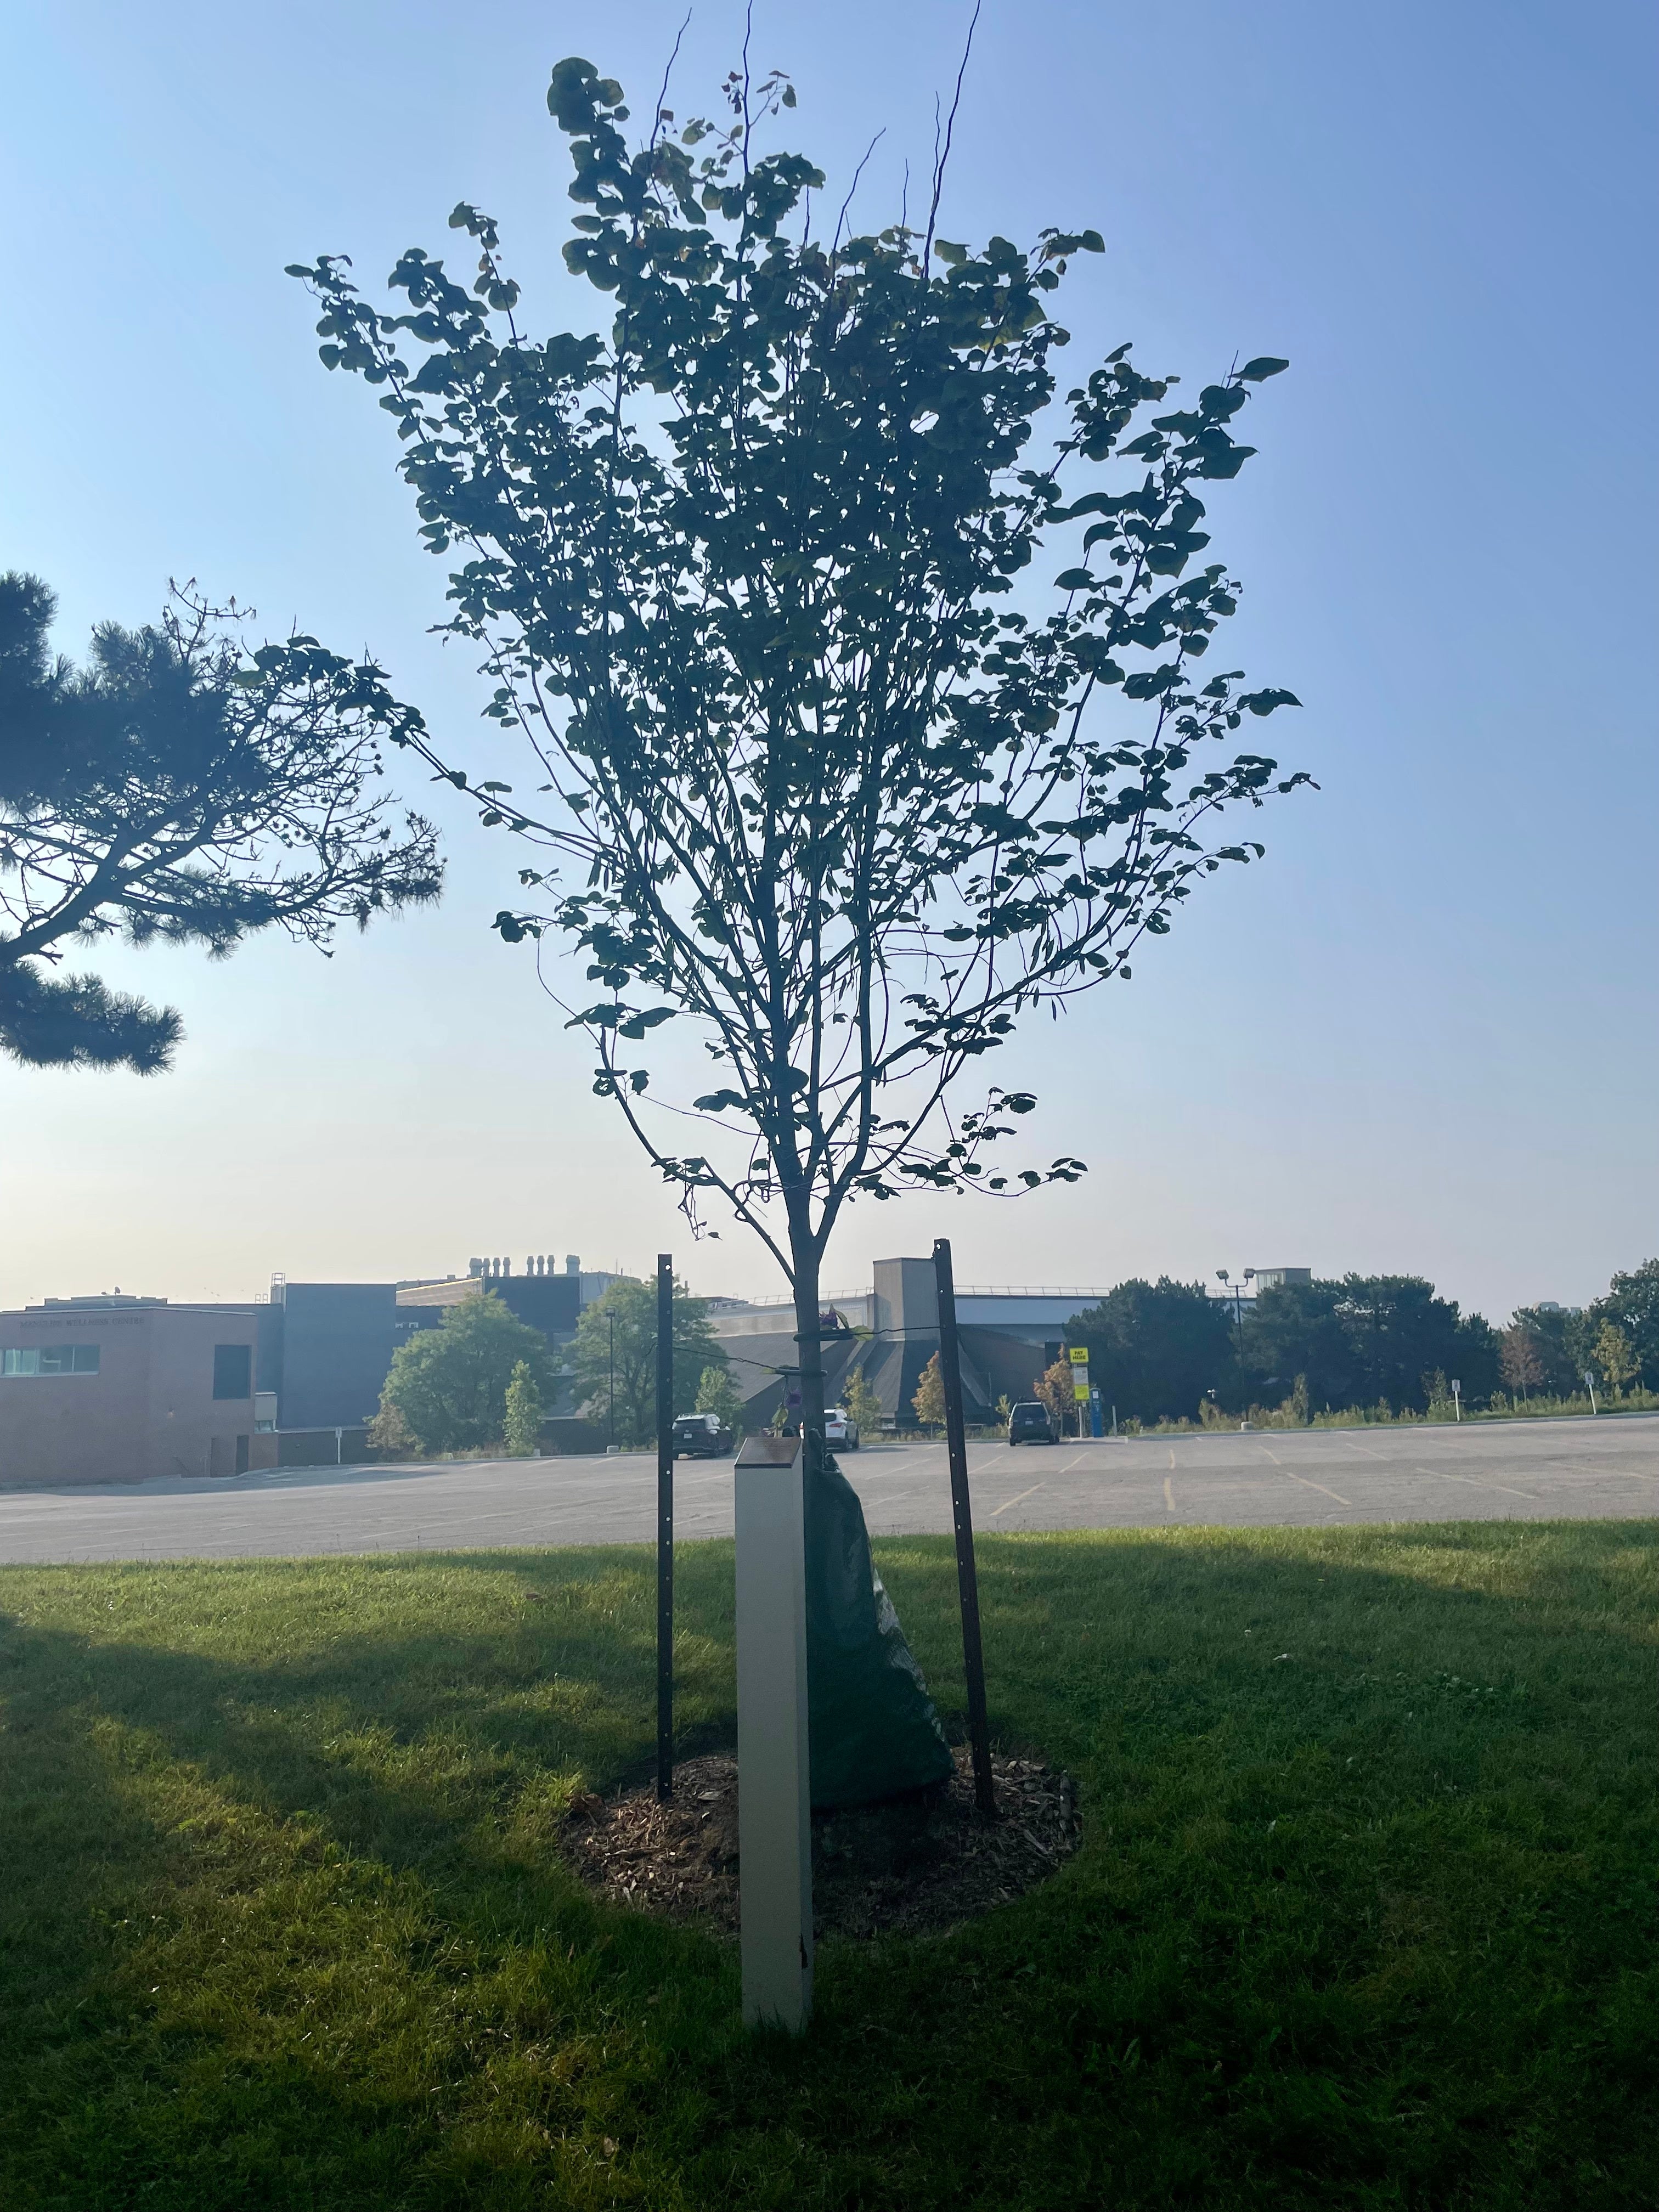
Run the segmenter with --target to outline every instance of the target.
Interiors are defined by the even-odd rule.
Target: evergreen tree
[[[343,659],[302,635],[244,653],[236,613],[180,592],[156,625],[134,632],[101,624],[83,670],[49,652],[53,597],[37,577],[0,575],[0,1049],[27,1065],[121,1066],[145,1074],[167,1066],[182,1032],[178,1013],[107,988],[95,975],[60,973],[61,963],[116,936],[129,944],[192,943],[221,957],[249,934],[271,927],[324,946],[343,920],[364,927],[374,915],[436,898],[441,874],[431,825],[411,813],[394,836],[388,799],[379,792],[379,740],[418,733],[420,716],[392,698],[379,667]]]

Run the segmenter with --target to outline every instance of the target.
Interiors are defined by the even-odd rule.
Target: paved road
[[[1322,1525],[1456,1518],[1659,1516],[1659,1416],[1386,1430],[1281,1431],[1068,1443],[1048,1449],[975,1443],[969,1452],[976,1525],[982,1531],[1183,1525]],[[655,1462],[643,1455],[402,1468],[293,1470],[219,1480],[0,1494],[0,1562],[308,1554],[648,1540],[654,1531]],[[876,1534],[949,1531],[948,1480],[942,1446],[887,1444],[843,1457]],[[732,1533],[730,1462],[682,1462],[676,1469],[677,1531],[686,1539]]]

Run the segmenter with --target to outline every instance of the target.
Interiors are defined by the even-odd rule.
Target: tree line
[[[1243,1306],[1210,1296],[1202,1282],[1135,1279],[1122,1283],[1066,1325],[1066,1345],[1085,1346],[1121,1421],[1200,1418],[1206,1407],[1243,1416],[1253,1407],[1283,1407],[1303,1419],[1350,1408],[1421,1413],[1449,1402],[1454,1378],[1468,1408],[1583,1393],[1587,1372],[1600,1389],[1616,1395],[1637,1387],[1659,1388],[1659,1260],[1649,1260],[1631,1273],[1614,1274],[1606,1295],[1578,1312],[1542,1306],[1519,1310],[1502,1331],[1417,1276],[1349,1274],[1266,1288]]]
[[[574,1342],[561,1353],[541,1331],[522,1322],[493,1292],[467,1297],[446,1310],[440,1326],[415,1334],[394,1354],[369,1437],[378,1449],[395,1455],[503,1449],[512,1455],[528,1455],[537,1449],[545,1414],[569,1392],[578,1414],[619,1447],[654,1442],[656,1425],[657,1293],[654,1284],[623,1279],[581,1312]],[[726,1356],[708,1321],[708,1304],[676,1282],[673,1300],[674,1412],[708,1411],[733,1424],[742,1410]]]

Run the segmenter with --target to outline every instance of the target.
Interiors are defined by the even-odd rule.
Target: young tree
[[[1652,1385],[1659,1382],[1659,1259],[1650,1259],[1632,1271],[1615,1273],[1606,1294],[1594,1304],[1581,1322],[1581,1334],[1591,1342],[1603,1322],[1611,1322],[1624,1336],[1637,1363],[1637,1377]]]
[[[705,1366],[698,1383],[695,1408],[697,1413],[714,1414],[736,1437],[741,1437],[744,1402],[727,1367],[725,1364]]]
[[[392,272],[407,311],[386,316],[359,296],[337,255],[295,270],[321,301],[322,359],[380,386],[430,549],[453,555],[451,633],[481,646],[495,688],[489,712],[522,743],[534,794],[455,769],[418,730],[407,740],[522,842],[524,898],[496,921],[509,942],[556,931],[585,959],[589,990],[565,1012],[594,1041],[597,1079],[691,1212],[714,1194],[767,1244],[793,1289],[809,1465],[822,1455],[821,1263],[846,1206],[910,1188],[1005,1190],[1080,1173],[1077,1160],[997,1173],[988,1152],[1036,1103],[1025,1090],[955,1094],[1018,1022],[1116,975],[1210,873],[1262,851],[1232,838],[1218,817],[1308,780],[1233,744],[1245,722],[1295,701],[1197,665],[1237,597],[1224,564],[1203,561],[1206,488],[1236,476],[1252,450],[1231,434],[1255,386],[1287,364],[1253,358],[1162,413],[1173,379],[1143,375],[1121,345],[1071,389],[1050,449],[1031,446],[1066,335],[1049,311],[1072,256],[1102,248],[1093,231],[972,248],[939,238],[939,167],[925,222],[850,238],[814,231],[824,179],[799,154],[761,151],[757,127],[794,100],[784,79],[733,74],[726,126],[658,113],[630,150],[622,88],[580,59],[554,69],[548,106],[570,143],[578,208],[564,259],[610,302],[605,334],[529,337],[492,220],[464,204],[449,218],[480,250],[471,289],[416,248]],[[714,1079],[690,1103],[707,1133],[686,1146],[653,1112],[647,1041],[678,1016],[710,1057]]]
[[[501,1299],[489,1293],[467,1297],[446,1310],[440,1328],[418,1331],[396,1350],[382,1394],[379,1421],[396,1413],[405,1432],[424,1453],[464,1450],[496,1443],[503,1437],[509,1387],[522,1367],[536,1391],[551,1388],[556,1377],[556,1364],[542,1334],[517,1320]]]
[[[529,1456],[534,1455],[539,1438],[542,1417],[542,1398],[528,1362],[520,1359],[515,1364],[505,1394],[502,1437],[506,1450],[514,1456]]]
[[[918,1421],[924,1428],[944,1428],[946,1418],[945,1388],[939,1354],[936,1351],[922,1371],[911,1401]]]
[[[620,1279],[581,1313],[571,1354],[577,1401],[594,1420],[614,1423],[614,1442],[626,1445],[649,1443],[656,1435],[657,1293],[655,1285]],[[726,1356],[708,1324],[707,1302],[690,1296],[678,1279],[673,1291],[673,1402],[676,1413],[692,1410],[706,1370],[725,1366]]]
[[[1042,1402],[1063,1430],[1074,1413],[1073,1372],[1069,1361],[1062,1360],[1054,1363],[1032,1381],[1033,1395]]]
[[[858,1430],[861,1438],[879,1434],[884,1418],[880,1399],[866,1377],[863,1367],[860,1364],[851,1370],[842,1392],[842,1407]]]
[[[1509,1328],[1502,1333],[1500,1357],[1503,1374],[1510,1389],[1520,1393],[1524,1401],[1530,1389],[1538,1388],[1546,1379],[1546,1365],[1535,1338],[1518,1316]]]
[[[1594,1358],[1611,1390],[1620,1395],[1638,1373],[1638,1364],[1630,1342],[1621,1329],[1612,1321],[1602,1321],[1595,1341]]]
[[[250,933],[274,926],[322,946],[343,919],[365,927],[374,915],[435,899],[441,878],[431,825],[411,813],[395,836],[380,779],[379,740],[420,734],[420,717],[392,696],[379,667],[347,661],[301,635],[243,653],[234,612],[180,592],[157,625],[133,632],[102,624],[84,670],[49,653],[53,597],[39,579],[11,573],[0,581],[0,1049],[28,1065],[123,1066],[146,1074],[166,1066],[181,1033],[178,1013],[110,989],[94,975],[58,973],[61,962],[116,934],[132,944],[195,942],[221,957]]]

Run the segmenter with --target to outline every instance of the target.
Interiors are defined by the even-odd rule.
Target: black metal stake
[[[658,1447],[657,1733],[657,1796],[661,1802],[672,1798],[673,1758],[673,1280],[672,1255],[664,1254],[658,1258],[656,1419]]]
[[[983,1814],[994,1814],[995,1803],[989,1744],[976,1575],[966,1456],[963,1412],[951,1247],[948,1239],[938,1239],[933,1249],[939,1322],[940,1354],[962,1624],[970,1741],[977,1807]]]

